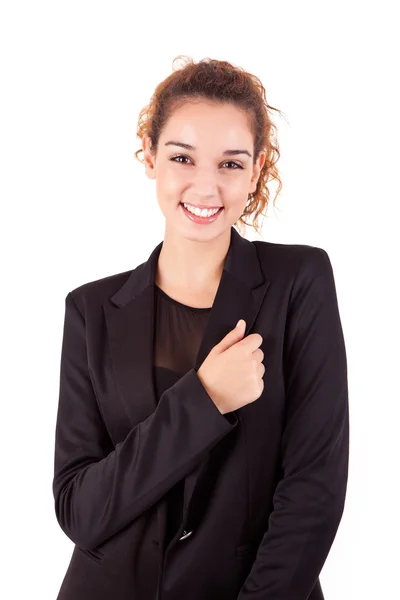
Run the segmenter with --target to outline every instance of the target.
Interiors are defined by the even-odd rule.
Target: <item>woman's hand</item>
[[[260,397],[264,388],[263,376],[266,370],[263,363],[264,353],[259,347],[263,340],[262,336],[258,333],[250,334],[244,339],[245,321],[241,319],[236,327],[227,334],[210,352],[197,371],[198,377],[215,404],[222,414],[228,413],[254,401]]]

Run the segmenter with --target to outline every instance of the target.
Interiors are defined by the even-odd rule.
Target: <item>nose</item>
[[[212,166],[196,166],[192,173],[192,189],[198,198],[215,197],[218,193],[218,171]]]

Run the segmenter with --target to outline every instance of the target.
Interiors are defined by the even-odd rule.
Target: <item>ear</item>
[[[156,179],[155,157],[155,153],[151,151],[151,139],[147,136],[143,136],[142,141],[143,159],[145,167],[145,172],[147,176],[151,179]]]
[[[263,168],[266,158],[266,152],[264,151],[260,151],[255,164],[253,167],[253,173],[250,182],[250,188],[249,193],[253,194],[256,190],[257,185],[261,170]]]

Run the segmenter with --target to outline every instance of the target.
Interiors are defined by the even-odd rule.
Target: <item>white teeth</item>
[[[220,210],[219,208],[215,209],[200,209],[192,206],[185,203],[183,203],[183,204],[187,210],[198,216],[205,217],[209,217],[215,214]]]

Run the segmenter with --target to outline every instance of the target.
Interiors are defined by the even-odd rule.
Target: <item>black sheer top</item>
[[[154,370],[157,400],[158,402],[163,392],[178,381],[188,371],[193,368],[209,315],[211,308],[198,308],[186,306],[167,295],[162,289],[155,285],[155,307]],[[165,545],[167,545],[176,532],[182,517],[184,479],[182,479],[166,494],[168,513],[166,540]]]

